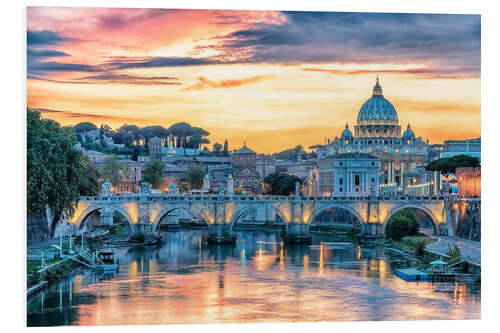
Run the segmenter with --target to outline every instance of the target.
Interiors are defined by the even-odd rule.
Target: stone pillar
[[[234,188],[233,179],[231,174],[229,174],[227,178],[227,193],[228,195],[232,195],[234,192]]]
[[[205,191],[209,191],[210,189],[210,181],[208,173],[207,173],[204,178],[203,183],[203,188],[201,188]]]
[[[113,214],[112,210],[106,207],[101,211],[101,225],[112,225],[113,223]]]

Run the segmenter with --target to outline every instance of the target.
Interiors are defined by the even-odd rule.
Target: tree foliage
[[[479,167],[480,163],[478,158],[469,156],[464,154],[456,155],[451,157],[438,159],[433,161],[426,165],[425,169],[428,171],[436,171],[440,172],[443,176],[447,177],[451,174],[455,174],[456,168],[463,167]]]
[[[224,141],[223,152],[223,156],[227,157],[229,156],[228,145],[228,141],[226,140]]]
[[[418,222],[410,211],[403,209],[392,216],[389,220],[386,226],[386,236],[395,240],[401,240],[403,237],[416,235],[418,233],[420,226]]]
[[[187,171],[186,175],[178,179],[178,183],[179,185],[184,183],[189,184],[189,189],[201,189],[203,185],[203,181],[205,174],[205,168],[202,166],[190,166]]]
[[[218,157],[220,155],[223,148],[223,146],[219,143],[214,143],[213,145],[213,149],[214,155],[215,153]]]
[[[274,158],[279,159],[292,160],[296,160],[299,156],[303,159],[315,158],[316,157],[316,153],[312,152],[307,153],[302,145],[299,145],[293,148],[284,150],[280,152],[273,154]]]
[[[58,123],[52,120],[42,119],[39,112],[28,110],[27,115],[27,205],[28,215],[36,217],[44,216],[46,206],[50,207],[52,214],[54,218],[49,232],[53,233],[55,227],[63,214],[69,216],[73,214],[75,206],[80,196],[79,191],[86,187],[82,183],[84,166],[82,162],[82,152],[74,148],[77,139],[71,130],[62,128]]]
[[[302,185],[302,180],[298,177],[291,175],[283,173],[275,172],[265,177],[264,182],[264,186],[267,194],[276,195],[289,195],[295,193],[295,185],[297,181]]]
[[[162,184],[163,180],[164,173],[165,163],[160,161],[161,160],[151,160],[146,163],[142,179],[147,182],[151,184],[153,188],[157,188]]]
[[[82,156],[81,164],[82,164],[80,181],[78,187],[78,191],[81,196],[97,196],[100,191],[100,174],[98,170],[87,155]]]
[[[82,133],[87,132],[93,130],[97,130],[97,126],[92,123],[88,122],[81,122],[73,126],[73,130],[77,133]]]
[[[120,181],[120,176],[121,166],[119,162],[119,157],[113,154],[108,156],[104,159],[103,164],[101,168],[101,174],[103,181],[110,181],[115,187]]]

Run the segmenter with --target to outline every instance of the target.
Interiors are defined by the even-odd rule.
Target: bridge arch
[[[234,215],[230,223],[231,224],[231,228],[235,224],[241,219],[253,211],[257,212],[257,208],[255,207],[244,207],[239,210]]]
[[[348,206],[340,204],[331,204],[324,206],[317,209],[316,210],[311,221],[311,223],[313,223],[319,215],[329,209],[342,209],[347,211],[356,217],[357,221],[357,222],[360,226],[364,222],[360,214],[354,209]]]
[[[408,205],[404,205],[398,206],[392,209],[383,222],[383,227],[382,231],[384,235],[385,233],[385,229],[390,218],[396,213],[405,209],[411,208],[419,210],[423,212],[431,219],[433,226],[434,231],[434,235],[438,235],[439,233],[439,222],[433,213],[427,208],[426,207],[413,204],[406,204]]]
[[[166,207],[162,209],[153,222],[154,230],[157,232],[159,232],[161,224],[163,219],[173,212],[179,210],[183,210],[185,211],[195,219],[199,218],[188,209],[183,207]]]
[[[84,221],[91,215],[97,211],[99,211],[105,208],[107,206],[103,205],[93,205],[84,210],[78,217],[75,222],[74,225],[78,226],[79,229],[83,227]],[[120,213],[127,221],[130,225],[134,225],[134,223],[128,213],[125,212],[125,211],[118,207],[110,207],[111,211],[111,215],[112,214],[116,211]]]

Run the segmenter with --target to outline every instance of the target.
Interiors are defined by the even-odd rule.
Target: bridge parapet
[[[280,216],[287,229],[294,232],[299,231],[307,233],[309,226],[318,214],[330,208],[335,209],[340,208],[351,212],[358,219],[364,233],[379,235],[385,233],[385,225],[391,216],[401,209],[410,208],[420,209],[430,217],[439,232],[441,225],[448,221],[448,216],[445,212],[445,203],[447,199],[441,196],[418,197],[404,196],[335,197],[329,196],[314,197],[310,196],[278,196],[256,195],[247,196],[229,195],[201,195],[140,193],[136,194],[93,196],[84,196],[80,198],[74,217],[69,223],[80,225],[91,214],[96,211],[100,211],[102,220],[110,224],[110,212],[118,211],[128,220],[131,225],[152,225],[151,230],[159,230],[159,226],[163,218],[173,212],[181,212],[185,217],[205,221],[207,225],[216,224],[228,224],[222,229],[226,234],[231,235],[233,225],[253,211],[252,219],[257,219],[260,223],[273,222],[276,215]],[[303,227],[286,225],[291,223],[306,225]]]

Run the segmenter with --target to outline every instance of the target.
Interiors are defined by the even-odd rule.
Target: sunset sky
[[[184,121],[209,131],[211,143],[229,141],[229,149],[240,148],[245,140],[249,147],[260,153],[270,153],[302,144],[306,147],[339,136],[347,121],[353,128],[360,107],[370,96],[378,74],[384,95],[394,105],[403,129],[409,121],[416,135],[436,144],[447,140],[480,137],[480,64],[481,27],[479,15],[384,14],[366,13],[239,11],[44,7],[28,7],[27,12],[27,103],[30,108],[42,109],[44,117],[54,119],[65,125],[86,121],[118,127],[126,123],[142,126],[161,125],[167,128],[174,123]]]

